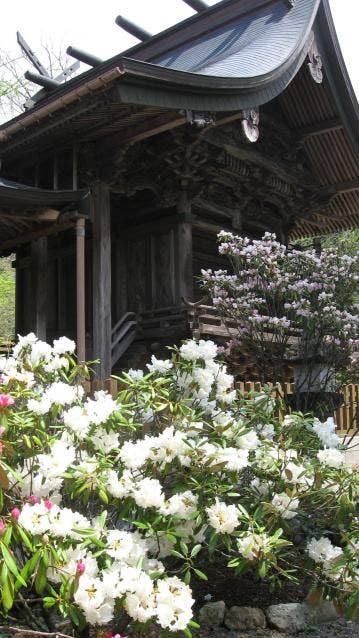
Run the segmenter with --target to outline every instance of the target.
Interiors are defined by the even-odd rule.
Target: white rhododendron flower
[[[275,508],[281,515],[281,518],[289,520],[293,518],[297,515],[297,511],[299,504],[299,499],[289,497],[285,492],[280,494],[275,494],[272,500],[272,504]]]
[[[54,340],[53,345],[53,352],[58,355],[67,354],[72,354],[75,352],[76,346],[75,342],[73,340],[69,339],[66,337],[62,337]]]
[[[308,554],[313,561],[323,564],[325,570],[329,568],[331,563],[342,556],[343,552],[341,548],[334,546],[329,539],[325,537],[321,537],[320,539],[311,539],[307,547]]]
[[[143,370],[139,369],[132,369],[132,368],[128,370],[127,373],[132,379],[137,381],[143,379],[144,374]]]
[[[320,422],[319,419],[314,419],[312,428],[319,438],[324,447],[329,448],[337,448],[340,442],[340,438],[335,432],[336,426],[333,418],[329,417],[324,423]]]
[[[84,404],[85,410],[91,424],[95,424],[98,425],[106,422],[109,418],[117,409],[117,404],[110,394],[104,391],[98,391],[94,393],[94,399],[88,398]]]
[[[147,364],[147,367],[151,373],[156,372],[160,374],[166,374],[172,369],[173,365],[170,360],[161,360],[156,358],[155,355],[152,355],[151,360],[151,364]]]
[[[185,631],[192,619],[194,600],[187,579],[203,578],[211,552],[230,569],[251,570],[255,578],[284,578],[288,568],[301,574],[303,553],[308,553],[307,570],[326,587],[329,597],[339,598],[345,604],[356,593],[359,576],[359,542],[356,513],[359,493],[358,474],[344,463],[344,445],[337,449],[335,426],[330,418],[324,424],[308,415],[292,414],[279,421],[277,403],[263,390],[259,395],[241,396],[224,364],[215,360],[218,348],[213,342],[188,340],[167,360],[151,359],[150,373],[134,370],[120,378],[118,400],[102,390],[87,398],[82,387],[75,384],[84,372],[74,364],[74,343],[65,338],[55,340],[53,348],[32,335],[22,337],[9,358],[0,358],[0,451],[2,463],[3,500],[0,524],[1,548],[9,563],[5,545],[27,584],[26,595],[46,597],[45,604],[53,607],[56,614],[64,612],[113,635],[119,609],[133,621],[155,624],[167,632]],[[24,586],[18,580],[19,594]]]
[[[64,424],[78,436],[78,438],[83,439],[88,433],[90,426],[90,421],[86,411],[83,406],[76,405],[72,407],[63,413]]]
[[[239,525],[238,511],[235,505],[227,505],[216,498],[215,504],[210,507],[206,508],[208,519],[211,526],[218,532],[222,534],[227,533],[227,534],[233,532]]]
[[[319,451],[317,455],[318,460],[323,464],[328,466],[332,468],[338,468],[342,466],[345,462],[345,455],[340,451],[336,449],[332,448],[328,448]]]

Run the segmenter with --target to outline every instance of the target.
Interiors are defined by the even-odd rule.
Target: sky
[[[126,33],[115,24],[115,19],[118,14],[122,14],[152,33],[156,33],[195,13],[181,0],[100,0],[14,0],[1,6],[0,39],[0,49],[10,52],[15,59],[20,55],[16,40],[16,31],[19,30],[30,45],[41,56],[41,43],[45,43],[52,47],[65,49],[69,44],[92,53],[104,59],[108,58],[128,48],[137,42],[134,38]],[[344,57],[354,87],[359,97],[359,47],[358,42],[359,0],[329,0]],[[207,0],[208,5],[216,4],[217,0]]]

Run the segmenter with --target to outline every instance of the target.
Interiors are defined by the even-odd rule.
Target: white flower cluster
[[[22,527],[33,535],[41,535],[48,533],[58,538],[65,538],[78,539],[79,537],[74,528],[78,527],[85,528],[90,527],[90,522],[78,512],[74,512],[68,508],[61,508],[48,500],[33,503],[26,503],[23,507],[19,517],[18,522]]]
[[[329,570],[333,563],[335,561],[343,555],[343,550],[339,547],[333,545],[330,540],[326,537],[322,537],[318,540],[314,538],[309,541],[307,548],[308,554],[312,560],[316,563],[323,565],[324,570]]]
[[[152,358],[148,374],[133,370],[121,380],[126,388],[117,402],[107,392],[98,392],[91,398],[84,398],[82,388],[66,382],[67,371],[71,372],[72,342],[59,338],[51,348],[31,335],[21,338],[13,356],[2,364],[3,384],[12,383],[4,404],[11,423],[11,411],[15,412],[12,441],[20,442],[9,489],[17,505],[12,515],[25,532],[35,537],[33,545],[51,543],[55,548],[46,575],[61,593],[65,576],[74,587],[74,601],[90,624],[104,625],[112,620],[119,600],[131,618],[142,623],[153,621],[172,631],[184,630],[191,618],[193,601],[190,588],[172,574],[173,560],[180,560],[183,543],[202,557],[212,538],[240,561],[247,561],[254,569],[265,554],[268,565],[286,540],[279,539],[278,530],[283,519],[284,536],[310,509],[313,495],[336,506],[336,495],[345,493],[350,479],[352,487],[356,475],[345,466],[343,452],[338,451],[333,421],[312,423],[300,415],[286,416],[283,425],[276,420],[274,399],[264,392],[249,398],[239,396],[225,367],[214,360],[218,349],[212,341],[186,341],[170,361]],[[325,572],[342,550],[331,545],[329,539],[310,540],[308,554]],[[324,530],[313,521],[312,535],[320,536]],[[10,426],[0,428],[1,445]],[[286,442],[280,433],[291,429],[291,437]],[[27,389],[15,394],[16,383]],[[317,489],[318,468],[322,479]],[[295,437],[302,430],[303,441]],[[167,376],[164,384],[158,376]],[[60,369],[54,362],[62,361]]]
[[[13,350],[11,357],[0,357],[0,370],[3,381],[8,383],[14,380],[24,385],[29,388],[33,387],[35,383],[35,377],[34,372],[31,368],[35,369],[40,364],[44,364],[44,368],[47,373],[56,372],[63,369],[67,369],[69,363],[66,355],[72,355],[75,350],[75,342],[65,337],[55,340],[52,347],[48,344],[38,339],[34,333],[30,333],[25,336],[18,335],[18,341]]]
[[[227,505],[223,502],[220,502],[217,498],[214,504],[206,509],[210,525],[219,533],[224,534],[231,534],[239,525],[238,511],[236,505]]]
[[[113,560],[112,564],[100,573],[96,562],[87,554],[80,558],[83,573],[79,578],[78,585],[74,597],[75,601],[83,611],[87,621],[91,624],[102,625],[111,621],[114,615],[115,600],[123,599],[124,607],[131,618],[142,623],[152,620],[158,622],[162,628],[177,631],[185,628],[192,617],[193,601],[190,588],[176,577],[165,578],[157,581],[151,578],[151,573],[162,573],[165,567],[159,561],[147,558],[148,547],[145,540],[139,534],[110,529],[107,534],[107,553]],[[73,572],[74,562],[73,555],[66,568]],[[137,567],[140,562],[143,568]]]
[[[272,504],[276,510],[280,513],[281,517],[284,519],[290,520],[296,516],[299,504],[299,500],[297,498],[293,498],[289,496],[285,493],[281,493],[273,496]]]
[[[133,619],[144,623],[151,619],[156,620],[162,628],[174,631],[185,629],[192,616],[193,601],[190,588],[176,577],[165,578],[156,581],[151,578],[151,573],[159,574],[164,572],[164,565],[159,561],[148,558],[149,545],[139,533],[111,529],[106,532],[106,553],[113,561],[107,568],[100,571],[97,561],[91,552],[80,546],[70,547],[64,552],[64,560],[60,563],[54,562],[49,566],[47,574],[51,581],[59,584],[61,575],[70,578],[78,577],[78,584],[73,598],[84,613],[87,621],[91,624],[107,624],[113,619],[116,600],[125,597],[124,604],[126,610]],[[81,540],[80,531],[84,528],[91,529],[91,522],[80,514],[67,508],[62,508],[46,500],[32,504],[28,503],[24,505],[18,519],[18,524],[33,535],[48,535],[55,539]]]
[[[333,417],[329,417],[323,424],[320,420],[314,417],[313,426],[313,430],[320,440],[323,446],[329,448],[337,448],[340,442],[340,437],[335,433],[336,426]]]

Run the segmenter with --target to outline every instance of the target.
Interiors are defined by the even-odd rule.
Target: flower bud
[[[0,520],[0,535],[3,535],[5,533],[6,527],[6,526],[3,520]]]
[[[11,515],[14,519],[18,520],[19,517],[21,512],[19,508],[16,507],[11,510]]]
[[[76,567],[76,569],[77,573],[81,575],[82,574],[85,572],[86,566],[84,562],[82,561],[78,561]]]
[[[28,502],[33,505],[39,503],[40,501],[39,497],[38,497],[34,495],[30,495],[27,499]]]
[[[46,499],[44,501],[44,505],[47,510],[50,511],[52,509],[53,505],[53,504],[50,500]]]
[[[5,432],[5,428],[4,426],[0,426],[0,436],[3,436],[1,435]]]

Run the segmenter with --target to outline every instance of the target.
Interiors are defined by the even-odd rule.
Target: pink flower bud
[[[45,508],[49,511],[52,509],[53,505],[53,503],[49,500],[45,499],[47,500],[44,500],[44,504]]]
[[[6,526],[3,520],[0,520],[0,535],[3,535],[5,533],[6,527]]]
[[[0,426],[0,436],[3,436],[1,435],[5,432],[5,428],[4,426]]]
[[[4,448],[4,446],[2,442],[0,442],[0,454],[1,454]]]
[[[16,507],[11,510],[11,515],[14,519],[18,520],[19,517],[21,512],[19,508]]]
[[[14,404],[14,399],[10,396],[6,394],[0,394],[0,407],[6,408]]]
[[[86,566],[84,562],[82,561],[78,561],[77,564],[76,569],[77,573],[81,575],[82,574],[85,572]]]
[[[33,505],[39,503],[40,501],[39,497],[38,497],[34,495],[30,495],[27,499],[28,502]]]

